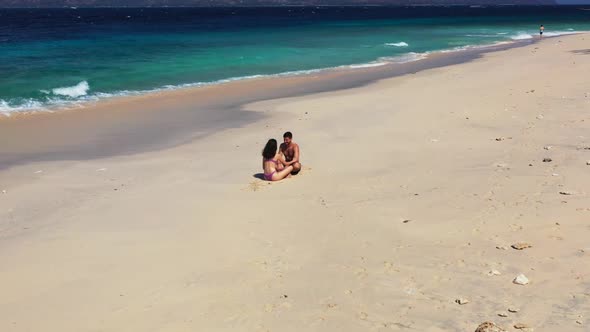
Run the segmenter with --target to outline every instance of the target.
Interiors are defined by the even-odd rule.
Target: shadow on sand
[[[571,51],[572,53],[582,55],[590,55],[590,49],[581,49],[579,50],[575,50]]]
[[[264,177],[264,174],[262,173],[257,173],[253,174],[253,177],[258,179],[266,181]]]

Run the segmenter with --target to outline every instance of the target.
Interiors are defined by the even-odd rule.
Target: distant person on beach
[[[263,176],[265,180],[270,181],[278,181],[283,179],[289,175],[293,170],[293,166],[289,165],[285,165],[285,162],[282,155],[278,151],[278,145],[277,140],[273,139],[269,139],[262,152],[263,159],[262,168],[263,166],[264,175]]]
[[[300,156],[300,150],[298,144],[292,141],[293,136],[291,132],[285,132],[283,136],[284,141],[280,147],[280,152],[284,155],[285,161],[285,165],[294,167],[291,174],[295,175],[299,173],[301,169],[301,165],[299,160]]]
[[[541,36],[542,38],[542,36],[544,32],[544,25],[541,25],[539,29],[540,38]]]

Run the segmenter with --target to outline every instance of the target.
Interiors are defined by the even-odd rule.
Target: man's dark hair
[[[289,132],[285,132],[283,136],[283,138],[288,138],[292,139],[293,136],[291,132],[287,131]]]

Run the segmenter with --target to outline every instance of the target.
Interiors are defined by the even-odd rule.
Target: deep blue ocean
[[[538,37],[539,24],[545,25],[545,37],[590,30],[590,11],[575,7],[557,7],[323,7],[237,8],[112,8],[90,9],[0,9],[0,112],[5,114],[42,108],[48,109],[115,96],[145,93],[150,91],[208,84],[264,75],[294,75],[318,70],[378,66],[389,63],[414,61],[436,51],[457,51],[467,48]]]

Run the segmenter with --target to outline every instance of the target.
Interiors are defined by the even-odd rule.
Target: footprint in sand
[[[271,185],[271,183],[264,181],[256,180],[251,182],[250,182],[247,188],[247,190],[256,192],[256,191],[260,190],[269,185]]]
[[[356,268],[355,275],[356,275],[358,279],[366,279],[364,278],[368,277],[368,273],[366,269],[364,268],[358,268],[357,270]]]

